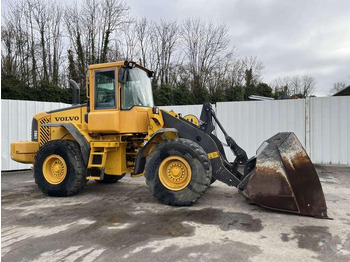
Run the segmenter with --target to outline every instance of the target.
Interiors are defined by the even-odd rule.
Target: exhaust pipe
[[[73,99],[72,103],[73,105],[77,105],[80,104],[80,89],[78,85],[74,80],[70,79],[69,82],[69,83],[73,90]]]

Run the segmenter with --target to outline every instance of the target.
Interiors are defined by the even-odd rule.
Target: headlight
[[[36,119],[34,117],[32,121],[32,125],[31,140],[34,141],[38,141],[38,123]]]
[[[155,106],[152,108],[152,113],[155,114],[159,114],[159,108]]]

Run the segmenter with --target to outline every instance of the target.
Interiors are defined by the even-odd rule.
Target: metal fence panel
[[[40,112],[47,111],[70,106],[70,105],[62,103],[44,102],[31,101],[11,100],[1,100],[1,170],[5,171],[8,170],[29,169],[31,165],[18,163],[12,160],[10,156],[10,143],[18,141],[31,141],[31,125],[32,119],[35,114]]]
[[[279,132],[294,132],[305,147],[313,162],[318,163],[345,164],[350,165],[350,97],[328,97],[326,98],[318,98],[291,100],[257,101],[233,102],[221,102],[213,105],[222,124],[226,130],[247,153],[250,158],[262,142]],[[12,170],[29,168],[30,165],[26,165],[15,162],[10,159],[9,148],[11,142],[23,140],[30,140],[31,119],[36,113],[69,106],[69,105],[61,103],[8,100],[2,100],[2,121],[1,170]],[[163,106],[162,109],[174,111],[183,115],[192,114],[200,118],[202,105],[185,105],[181,106]],[[224,141],[223,133],[216,131],[219,138]],[[227,149],[229,160],[233,161],[232,153]]]
[[[256,150],[262,142],[279,132],[294,132],[306,149],[312,161],[319,164],[341,164],[350,165],[350,96],[344,97],[332,97],[291,100],[257,101],[233,102],[221,102],[216,104],[216,111],[219,119],[227,131],[237,142],[243,149],[247,151],[248,156],[254,156]],[[162,107],[167,110],[173,110],[184,115],[191,113],[199,117],[201,110],[201,105],[172,106]],[[232,154],[226,147],[227,154],[230,161],[234,160]],[[219,137],[224,142],[224,137],[220,131],[216,131]]]
[[[216,104],[218,118],[226,130],[247,153],[248,157],[255,155],[257,148],[267,139],[279,132],[294,132],[297,136],[303,145],[305,145],[305,101],[301,99],[299,100],[290,100],[258,101],[232,102],[221,102]],[[231,162],[234,158],[230,150],[226,148],[227,154]],[[222,133],[218,131],[219,140],[224,141],[224,138]]]
[[[336,97],[312,98],[310,102],[310,127],[311,153],[312,159],[315,163],[334,164],[345,164],[350,165],[350,96],[345,97]]]

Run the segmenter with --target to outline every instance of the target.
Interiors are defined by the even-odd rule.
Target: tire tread
[[[212,176],[212,170],[210,162],[206,153],[203,148],[199,146],[196,142],[187,139],[181,138],[176,138],[163,141],[162,143],[157,146],[147,158],[145,175],[146,179],[146,183],[153,195],[157,198],[163,203],[168,205],[181,206],[191,205],[195,202],[204,194],[205,190],[209,187]],[[179,199],[166,197],[168,189],[164,187],[160,192],[155,188],[161,188],[155,184],[161,182],[157,179],[158,174],[150,174],[152,171],[155,172],[159,169],[152,165],[159,157],[159,147],[168,146],[171,148],[171,144],[179,144],[191,150],[195,153],[196,157],[204,168],[204,172],[203,177],[198,177],[203,180],[198,182],[198,179],[192,179],[191,183],[187,187],[192,193],[193,198],[186,200]],[[192,183],[200,186],[200,190],[196,190],[193,186]]]

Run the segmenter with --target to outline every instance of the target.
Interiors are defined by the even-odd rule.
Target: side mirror
[[[152,71],[148,71],[147,74],[149,78],[153,78],[154,74],[154,72]]]

